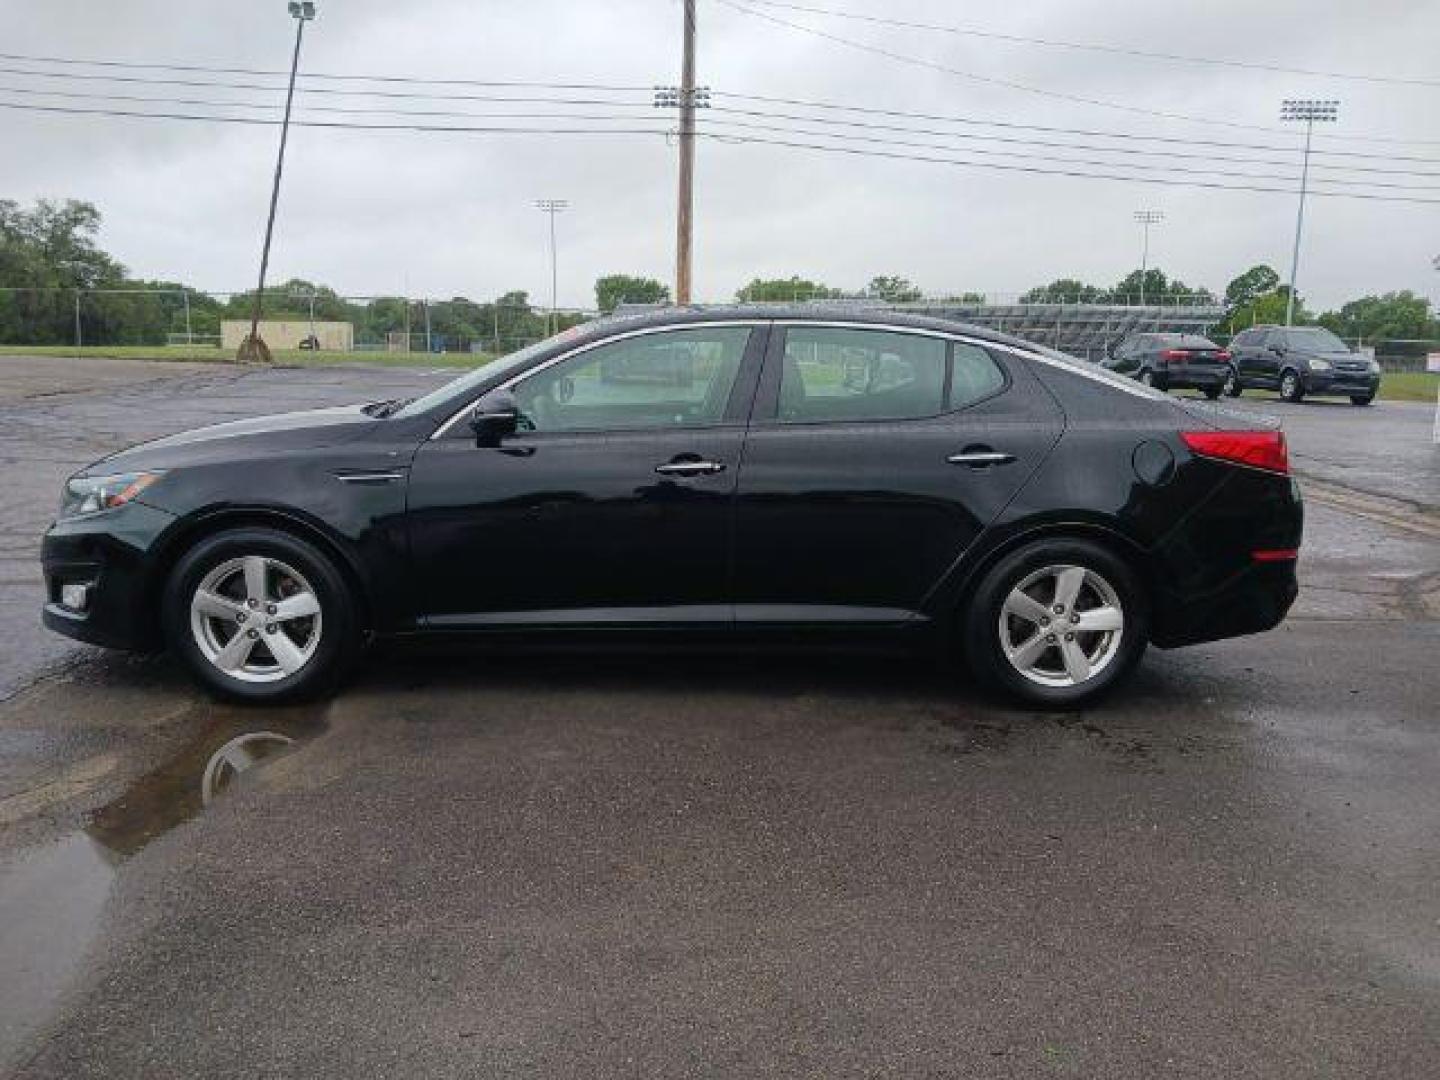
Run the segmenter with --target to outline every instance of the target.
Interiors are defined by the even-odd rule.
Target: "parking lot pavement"
[[[1279,630],[1257,637],[1149,655],[1135,680],[1104,706],[1074,715],[1013,710],[922,664],[868,658],[557,656],[390,648],[373,654],[358,682],[330,704],[267,711],[216,705],[197,695],[168,659],[135,660],[77,648],[46,676],[20,665],[0,715],[0,1052],[17,1077],[622,1075],[1227,1076],[1424,1077],[1440,1054],[1440,710],[1440,543],[1328,507],[1310,505],[1298,608]],[[163,403],[136,387],[128,411],[105,393],[31,404],[59,410],[15,442],[5,419],[3,454],[31,453],[55,475],[26,485],[6,527],[17,572],[67,463],[93,450],[64,442],[82,430],[124,438],[129,415]],[[201,374],[160,422],[237,409],[391,396],[360,373]],[[205,775],[225,791],[202,806]],[[245,771],[262,747],[286,751]]]

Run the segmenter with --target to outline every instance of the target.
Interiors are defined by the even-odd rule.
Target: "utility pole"
[[[264,289],[288,136],[298,66],[305,25],[316,17],[316,4],[310,0],[289,0],[288,9],[297,24],[297,29],[276,166],[263,245],[258,284],[253,309],[250,335],[241,346],[239,360],[270,360],[268,349],[258,336],[258,327],[262,314]]]
[[[1148,242],[1150,227],[1163,221],[1164,215],[1162,211],[1156,210],[1136,210],[1133,218],[1142,225],[1143,240],[1142,245],[1142,258],[1140,280],[1140,306],[1145,306],[1145,282],[1148,269]]]
[[[188,288],[183,288],[182,293],[184,308],[184,315],[186,330],[186,337],[187,347],[193,347],[193,339],[189,290]]]
[[[426,351],[427,355],[432,354],[431,313],[428,298],[422,299],[425,318],[425,329]]]
[[[549,231],[551,276],[550,333],[558,332],[558,284],[556,230],[556,215],[568,209],[568,201],[561,199],[540,199],[535,202],[536,207],[549,215]]]
[[[677,305],[688,305],[692,298],[693,171],[694,166],[695,112],[695,56],[696,10],[695,0],[683,0],[683,41],[680,95],[679,166],[675,292]]]
[[[1282,104],[1281,121],[1303,121],[1305,125],[1305,138],[1301,181],[1287,303],[1286,326],[1293,325],[1297,281],[1305,203],[1308,185],[1308,170],[1314,122],[1335,122],[1338,117],[1339,100],[1299,99],[1287,99]]]

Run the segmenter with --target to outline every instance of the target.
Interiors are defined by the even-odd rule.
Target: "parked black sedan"
[[[962,324],[891,314],[728,308],[680,309],[591,323],[489,364],[418,400],[338,408],[223,424],[147,443],[95,464],[70,480],[43,546],[47,626],[82,640],[136,650],[167,644],[213,690],[242,699],[278,699],[332,688],[372,637],[591,630],[698,633],[755,643],[857,631],[965,657],[986,680],[1033,702],[1066,706],[1090,699],[1119,681],[1151,643],[1165,648],[1272,628],[1294,601],[1302,514],[1282,435],[1181,403],[1068,356]],[[606,380],[604,371],[673,362],[683,352],[692,381]]]
[[[1337,335],[1322,327],[1257,326],[1243,331],[1231,341],[1232,368],[1225,390],[1231,396],[1238,396],[1246,389],[1260,388],[1277,390],[1282,400],[1294,403],[1309,395],[1328,395],[1349,397],[1353,405],[1367,406],[1375,399],[1381,379],[1380,368],[1374,360],[1353,352]]]
[[[1199,389],[1211,400],[1218,398],[1225,385],[1230,365],[1230,353],[1201,335],[1156,332],[1131,334],[1110,351],[1105,363],[1110,369],[1163,391],[1173,389]]]

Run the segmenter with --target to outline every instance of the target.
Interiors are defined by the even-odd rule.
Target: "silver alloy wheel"
[[[1140,374],[1139,380],[1142,385],[1153,388],[1154,384],[1152,373],[1148,370],[1144,370]]]
[[[266,556],[252,555],[226,561],[212,569],[198,585],[190,600],[192,637],[203,656],[227,676],[246,683],[275,682],[299,673],[311,660],[321,639],[322,617],[318,596],[305,578],[287,564]]]
[[[1282,378],[1281,389],[1281,397],[1287,400],[1292,400],[1297,396],[1298,384],[1298,376],[1292,371],[1287,371]]]
[[[1232,397],[1237,396],[1236,391],[1238,384],[1238,378],[1234,368],[1232,367],[1228,369],[1222,389],[1226,395]]]
[[[1058,563],[1033,572],[1016,585],[1007,596],[998,619],[999,640],[1006,659],[1025,678],[1042,686],[1062,688],[1077,686],[1099,675],[1117,657],[1124,631],[1124,611],[1117,594],[1108,581],[1091,568]]]

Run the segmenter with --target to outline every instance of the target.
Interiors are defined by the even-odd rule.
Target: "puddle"
[[[32,1031],[47,1018],[94,943],[118,867],[152,840],[192,818],[242,780],[245,774],[323,732],[324,724],[309,710],[276,710],[261,717],[229,711],[209,718],[178,752],[130,785],[117,799],[95,811],[85,828],[57,842],[28,850],[0,870],[0,1066],[9,1060]]]

